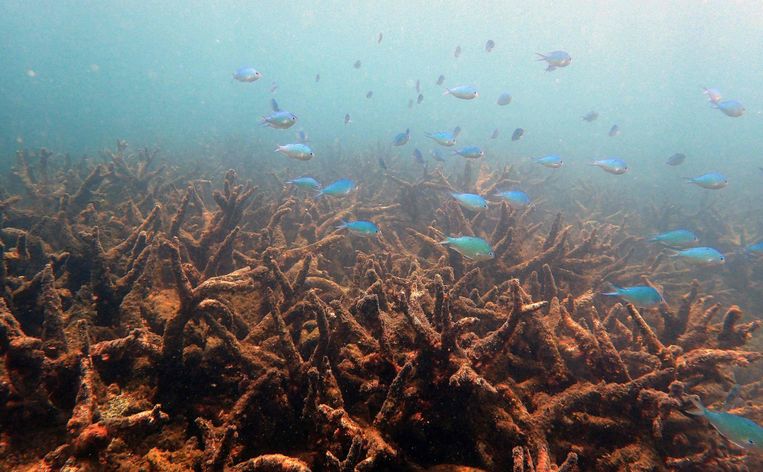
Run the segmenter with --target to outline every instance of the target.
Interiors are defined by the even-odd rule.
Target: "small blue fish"
[[[714,104],[714,107],[720,110],[726,115],[730,117],[739,117],[743,115],[746,110],[744,106],[739,102],[735,100],[726,100]]]
[[[590,111],[590,112],[583,116],[582,119],[583,120],[590,123],[594,121],[598,118],[599,114],[598,112],[594,111]]]
[[[280,129],[286,129],[292,126],[296,123],[297,117],[292,113],[280,109],[275,99],[271,99],[271,107],[274,111],[270,115],[263,117],[260,123],[264,126]]]
[[[395,146],[402,146],[408,143],[408,142],[410,138],[410,129],[406,129],[406,131],[402,133],[397,134],[393,139],[392,144]]]
[[[377,235],[379,231],[378,227],[373,223],[369,221],[365,221],[361,220],[353,221],[342,220],[342,224],[336,227],[339,229],[346,229],[352,234],[365,237],[369,237]]]
[[[319,191],[321,186],[317,180],[311,177],[301,177],[299,178],[293,179],[286,182],[288,184],[290,184],[304,190],[312,190]]]
[[[512,97],[508,92],[505,92],[500,95],[499,96],[497,100],[497,105],[501,106],[505,106],[511,103]]]
[[[320,74],[316,74],[315,79],[315,81],[316,83],[320,81]]]
[[[649,241],[659,243],[669,247],[684,249],[696,245],[699,240],[695,233],[691,231],[683,229],[675,230],[662,233],[649,238]]]
[[[491,247],[484,239],[478,237],[464,236],[459,237],[447,237],[446,240],[439,242],[440,244],[449,246],[466,258],[476,261],[484,261],[492,259],[496,256],[495,255]]]
[[[480,147],[476,146],[467,146],[453,151],[453,153],[461,156],[465,158],[476,159],[480,158],[484,156],[484,151]]]
[[[425,165],[425,161],[421,152],[417,147],[413,152],[413,156],[417,163],[421,165]]]
[[[715,249],[708,247],[696,247],[683,250],[670,256],[683,261],[691,265],[707,267],[718,266],[725,263],[725,256]]]
[[[278,152],[290,158],[305,161],[312,159],[314,157],[314,153],[311,148],[307,145],[302,143],[295,143],[293,144],[279,145],[275,150],[275,152]]]
[[[676,153],[672,155],[667,159],[666,164],[672,166],[676,166],[680,165],[685,161],[686,157],[686,155],[682,153]]]
[[[379,166],[385,171],[389,170],[388,169],[387,165],[383,158],[379,156],[378,160]]]
[[[759,257],[763,256],[763,241],[761,241],[756,243],[748,245],[745,249],[745,253],[750,256]]]
[[[421,93],[420,86],[420,81],[421,80],[417,79],[415,85],[416,93],[419,94]]]
[[[470,100],[478,97],[479,95],[476,87],[471,85],[463,85],[451,88],[448,88],[442,95],[452,95],[459,99]]]
[[[457,134],[456,130],[460,131],[460,128],[456,127],[453,131],[439,131],[431,133],[425,133],[425,136],[433,140],[439,144],[448,147],[455,145],[457,137],[458,132]]]
[[[596,160],[590,165],[596,166],[607,172],[612,174],[619,175],[626,173],[629,169],[627,165],[623,160],[616,158],[609,158],[611,159]]]
[[[559,156],[555,155],[550,155],[542,157],[534,158],[534,161],[539,164],[549,168],[560,168],[563,164],[563,160]]]
[[[545,71],[553,71],[559,68],[565,67],[570,64],[572,59],[568,53],[564,51],[554,51],[544,54],[536,53],[539,57],[538,61],[545,61],[548,65]]]
[[[454,57],[457,58],[459,57],[462,51],[462,49],[460,45],[459,45],[455,48],[454,53]]]
[[[742,416],[732,414],[722,411],[716,411],[707,409],[696,397],[692,396],[690,400],[697,409],[686,412],[695,415],[704,416],[713,427],[723,436],[738,447],[759,452],[763,452],[763,427],[751,420]]]
[[[417,104],[421,104],[422,103],[424,98],[423,94],[420,94],[419,92],[417,99]]]
[[[517,141],[522,138],[525,132],[523,128],[518,128],[513,131],[512,136],[512,138],[511,136],[512,141]]]
[[[373,97],[373,91],[368,91],[366,95],[366,98],[369,99]]]
[[[476,194],[464,193],[451,192],[451,196],[452,196],[464,207],[468,209],[475,210],[483,210],[488,208],[487,201],[482,197]]]
[[[315,197],[319,197],[323,195],[336,196],[343,196],[347,195],[353,191],[356,185],[354,181],[350,179],[340,179],[324,187]]]
[[[620,135],[621,133],[619,126],[616,124],[612,126],[609,131],[608,134],[609,137],[614,137]]]
[[[444,83],[445,77],[444,75],[440,75],[437,80],[436,83],[436,85],[440,86]]]
[[[305,144],[309,142],[310,142],[308,135],[306,134],[304,130],[301,130],[296,133],[298,142]]]
[[[524,207],[530,204],[530,198],[525,192],[518,190],[513,190],[509,191],[505,191],[496,193],[495,195],[507,201],[511,206]]]
[[[485,51],[489,53],[492,51],[495,46],[495,42],[492,40],[488,40],[485,45]]]
[[[619,297],[627,302],[640,307],[650,308],[653,307],[658,306],[664,301],[662,296],[655,288],[648,286],[643,286],[621,287],[614,286],[614,291],[612,292],[602,293],[602,295]]]
[[[495,128],[490,137],[490,139],[496,139],[499,135],[499,129],[497,128]]]
[[[351,117],[349,113],[346,113],[344,119],[344,124],[346,125],[350,123],[352,123]]]
[[[254,82],[262,78],[262,74],[258,71],[251,67],[242,67],[234,72],[233,77],[236,80],[242,82],[247,82],[249,83]]]
[[[445,160],[442,153],[439,149],[433,149],[432,151],[431,149],[431,154],[434,160],[440,162],[445,162]]]
[[[356,69],[360,69],[362,64],[360,60],[356,60],[356,61],[353,65],[354,68]]]
[[[687,182],[698,185],[703,188],[710,189],[720,189],[726,187],[728,184],[728,179],[723,175],[719,173],[708,173],[699,176],[687,179]]]

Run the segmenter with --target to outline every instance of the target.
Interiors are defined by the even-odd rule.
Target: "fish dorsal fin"
[[[734,384],[729,391],[721,407],[721,411],[726,411],[736,399],[739,395],[740,389],[740,384]]]
[[[272,99],[271,100],[271,107],[274,112],[276,112],[281,111],[277,102],[274,98]]]

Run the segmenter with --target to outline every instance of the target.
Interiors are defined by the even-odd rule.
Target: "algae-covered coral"
[[[498,172],[472,164],[425,172],[419,179],[377,168],[375,156],[336,165],[364,179],[356,192],[339,198],[313,196],[281,184],[286,178],[244,165],[228,171],[200,162],[176,161],[146,149],[133,152],[122,140],[98,159],[76,160],[46,151],[18,151],[14,175],[4,176],[0,205],[0,432],[2,468],[25,470],[248,470],[304,471],[387,470],[756,470],[763,462],[714,432],[706,421],[686,414],[693,394],[717,408],[734,388],[728,411],[762,421],[760,381],[743,369],[763,356],[748,344],[759,323],[736,306],[760,306],[754,267],[741,259],[732,273],[699,272],[684,268],[641,236],[640,219],[670,220],[664,208],[639,217],[609,210],[610,200],[589,188],[590,202],[572,204],[559,211],[536,204],[518,208],[496,201],[487,211],[470,212],[444,196],[455,190],[488,195],[515,182],[510,167]],[[600,296],[612,284],[653,286],[666,296],[659,307],[646,309]],[[438,243],[451,234],[480,236],[491,244],[495,257],[477,263]],[[347,217],[374,220],[381,230],[375,238],[359,238],[335,229]],[[720,241],[735,233],[710,211],[702,228]],[[528,188],[547,183],[537,178]]]

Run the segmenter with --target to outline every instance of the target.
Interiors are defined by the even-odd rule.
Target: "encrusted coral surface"
[[[741,260],[724,273],[685,270],[643,240],[644,220],[672,217],[662,208],[640,217],[610,210],[607,198],[590,189],[590,202],[556,210],[535,205],[516,210],[501,202],[485,212],[467,214],[443,191],[470,190],[487,195],[514,182],[510,167],[496,173],[467,163],[462,172],[431,172],[416,180],[380,171],[364,160],[353,172],[368,176],[356,194],[340,199],[314,197],[280,185],[281,179],[244,168],[249,183],[234,172],[160,158],[151,150],[132,152],[124,141],[95,162],[54,155],[47,150],[18,153],[14,175],[3,175],[0,205],[0,468],[6,470],[261,470],[265,471],[462,470],[762,470],[763,462],[720,436],[702,419],[685,414],[692,394],[718,409],[731,386],[740,383],[739,396],[730,411],[761,422],[760,383],[743,369],[763,356],[748,344],[759,322],[736,306],[760,307],[760,270]],[[597,295],[609,285],[655,284],[670,302],[649,311]],[[496,258],[475,264],[436,242],[459,233],[482,236],[492,244]],[[357,238],[335,228],[344,217],[371,219],[381,227],[379,238]],[[717,240],[732,239],[734,231],[710,211],[702,224]]]

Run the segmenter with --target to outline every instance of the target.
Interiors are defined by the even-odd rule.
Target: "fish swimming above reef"
[[[485,46],[485,50],[488,54],[489,53],[493,50],[495,46],[495,42],[492,40],[487,40]]]
[[[443,146],[450,147],[456,144],[457,137],[460,132],[460,127],[456,127],[451,131],[440,131],[429,133],[425,133],[425,136],[433,140],[439,144]]]
[[[471,100],[480,96],[476,87],[472,85],[462,85],[452,88],[448,88],[442,95],[451,95],[457,98],[465,100]]]
[[[483,210],[488,208],[488,203],[484,198],[477,194],[465,193],[451,192],[451,196],[452,196],[465,208],[472,210]]]
[[[455,48],[454,53],[454,57],[457,58],[461,55],[462,49],[460,45],[459,45]]]
[[[466,258],[476,261],[484,261],[493,259],[495,255],[489,244],[483,238],[468,236],[462,236],[458,237],[448,237],[437,244],[447,245]]]
[[[684,249],[696,245],[699,240],[695,233],[691,231],[683,229],[678,229],[661,233],[649,238],[649,241],[665,245],[669,247]]]
[[[319,197],[324,195],[333,196],[344,196],[349,194],[355,189],[356,185],[354,181],[350,179],[340,179],[330,184],[322,189],[315,197]]]
[[[609,137],[614,137],[620,135],[621,133],[619,126],[616,124],[612,126],[609,131],[608,134]]]
[[[599,116],[598,112],[594,111],[591,111],[582,117],[582,121],[583,120],[590,123],[591,122],[595,121],[598,117]]]
[[[563,164],[563,160],[559,156],[555,155],[549,155],[547,156],[539,157],[532,159],[537,163],[545,167],[552,168],[557,169],[555,168],[560,168]]]
[[[557,50],[559,51],[553,51],[546,54],[536,53],[539,57],[538,61],[545,61],[548,65],[545,71],[553,71],[559,68],[567,67],[571,63],[572,57],[565,51]]]
[[[305,161],[312,159],[314,157],[314,153],[311,148],[307,145],[302,143],[295,143],[293,144],[279,145],[275,150],[275,152],[278,152],[290,158]]]
[[[378,234],[379,230],[377,226],[373,222],[367,221],[362,220],[352,221],[343,220],[342,224],[336,227],[339,229],[347,229],[349,233],[359,236],[368,237],[374,236]]]
[[[670,255],[670,257],[680,260],[690,265],[696,266],[707,267],[719,266],[724,264],[726,259],[724,255],[714,248],[708,247],[695,247],[693,248],[685,249],[675,254]]]
[[[319,182],[315,179],[311,177],[301,177],[286,181],[287,184],[291,184],[298,188],[305,190],[312,190],[316,191],[320,190],[321,186]]]
[[[484,151],[480,147],[476,146],[467,146],[454,150],[453,153],[469,159],[476,159],[480,158],[484,156]]]
[[[525,132],[523,128],[516,128],[512,134],[511,141],[516,141],[520,140],[523,136]]]
[[[395,135],[391,143],[395,146],[402,146],[406,144],[407,144],[410,138],[410,129],[408,128],[405,132],[399,133]]]
[[[511,206],[522,207],[529,205],[530,199],[528,195],[524,192],[520,190],[512,190],[508,191],[498,192],[494,195],[507,201]]]
[[[436,85],[440,86],[444,83],[445,77],[444,75],[440,75],[437,80],[436,83]]]
[[[724,437],[737,446],[746,449],[755,451],[759,453],[763,453],[763,427],[748,418],[723,411],[718,411],[707,409],[695,395],[689,398],[695,408],[694,410],[688,410],[687,413],[703,417]]]
[[[639,307],[650,308],[659,306],[664,300],[661,294],[653,287],[644,285],[644,286],[619,287],[615,286],[613,292],[602,293],[602,295],[618,297],[629,303],[631,303]]]
[[[625,173],[629,170],[628,166],[626,162],[620,159],[616,158],[608,158],[610,159],[595,160],[591,165],[598,167],[607,172],[613,174],[617,175],[621,175]]]
[[[676,153],[672,155],[667,159],[666,164],[670,166],[676,166],[680,165],[685,161],[686,157],[686,155],[682,153]]]
[[[292,113],[280,109],[275,99],[271,99],[271,108],[274,110],[271,114],[263,117],[260,123],[262,125],[268,127],[280,129],[288,129],[296,123],[298,118]]]
[[[505,106],[511,103],[512,97],[508,92],[502,92],[497,99],[497,105],[501,106]]]
[[[728,184],[728,180],[725,175],[713,172],[711,173],[707,173],[696,177],[688,178],[686,182],[691,183],[703,188],[715,190],[725,188]]]
[[[490,139],[497,139],[499,135],[499,129],[497,128],[495,128],[491,134],[490,137]]]
[[[744,106],[739,102],[735,100],[726,100],[714,104],[714,108],[718,109],[726,115],[730,117],[740,117],[744,114],[746,110]]]
[[[251,67],[242,67],[235,71],[233,75],[234,79],[241,82],[246,82],[250,83],[259,80],[263,75],[258,71]]]

